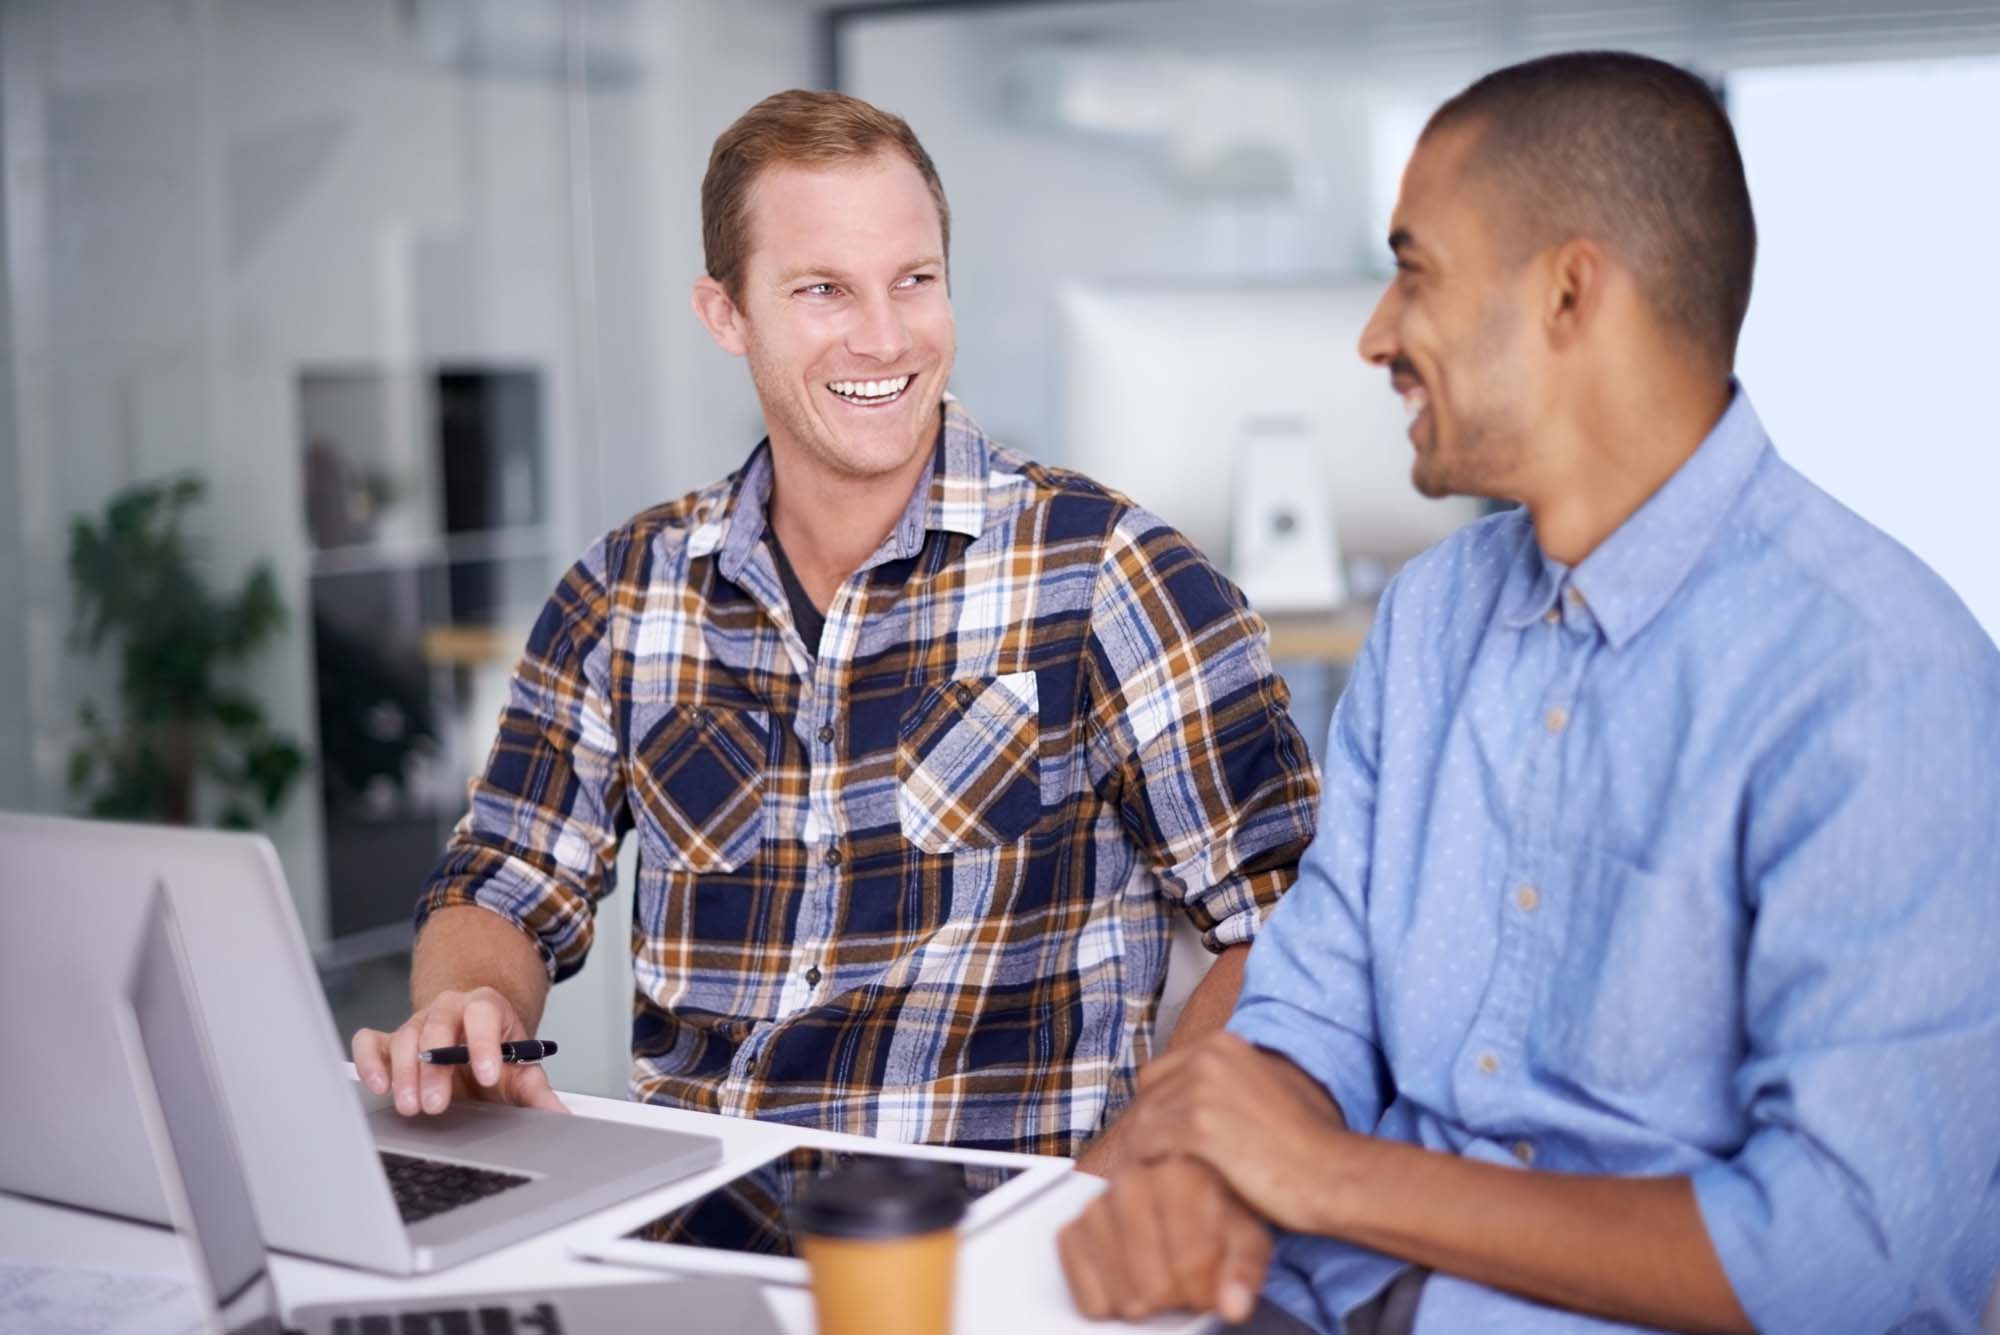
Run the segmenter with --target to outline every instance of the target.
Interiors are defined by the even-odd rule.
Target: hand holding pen
[[[558,1045],[552,1040],[505,1040],[498,1045],[500,1062],[509,1064],[538,1062],[558,1051]],[[469,1048],[463,1044],[425,1049],[419,1052],[419,1060],[425,1064],[454,1066],[467,1065],[471,1060]]]
[[[541,1060],[557,1051],[554,1041],[534,1039],[506,995],[494,987],[482,986],[463,991],[440,991],[392,1032],[363,1028],[353,1035],[352,1052],[357,1077],[372,1093],[390,1095],[397,1112],[406,1116],[442,1114],[457,1097],[568,1112],[553,1092]]]

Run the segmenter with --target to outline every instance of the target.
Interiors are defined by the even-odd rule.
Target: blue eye
[[[811,295],[832,295],[837,292],[836,285],[829,283],[816,283],[799,289],[800,294]]]

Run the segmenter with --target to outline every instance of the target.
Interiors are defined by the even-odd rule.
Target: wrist
[[[1108,1179],[1124,1164],[1125,1156],[1122,1150],[1121,1121],[1113,1123],[1083,1147],[1076,1157],[1075,1166],[1078,1171]]]
[[[1295,1231],[1318,1236],[1347,1237],[1358,1227],[1368,1194],[1365,1178],[1371,1162],[1370,1150],[1376,1143],[1337,1124],[1323,1127],[1314,1135],[1313,1159],[1324,1167],[1315,1177],[1315,1187]]]

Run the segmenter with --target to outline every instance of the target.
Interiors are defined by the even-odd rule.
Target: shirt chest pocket
[[[1021,839],[1041,818],[1039,702],[1036,673],[1027,671],[992,677],[966,678],[947,682],[920,693],[901,721],[897,754],[899,823],[903,836],[922,851],[939,854],[998,847]]]
[[[1673,1095],[1697,1103],[1734,1070],[1742,1052],[1739,980],[1743,956],[1742,925],[1728,887],[1708,887],[1696,878],[1649,871],[1596,850],[1577,850],[1556,880],[1568,887],[1568,905],[1549,905],[1563,916],[1564,941],[1545,989],[1531,1046],[1539,1051],[1539,1064],[1577,1085],[1610,1096]]]
[[[637,737],[629,774],[630,801],[646,855],[669,869],[688,873],[733,872],[756,855],[762,842],[765,778],[771,743],[770,717],[762,711],[678,704],[652,708],[635,707],[634,722]]]

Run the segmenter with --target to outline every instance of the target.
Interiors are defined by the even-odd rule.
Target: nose
[[[896,362],[909,352],[913,344],[908,326],[892,297],[885,292],[856,302],[854,319],[848,330],[846,341],[848,350],[856,355],[887,364]]]
[[[1397,342],[1393,333],[1395,286],[1393,281],[1385,290],[1364,327],[1358,345],[1358,352],[1363,360],[1374,366],[1386,367],[1397,354]]]

